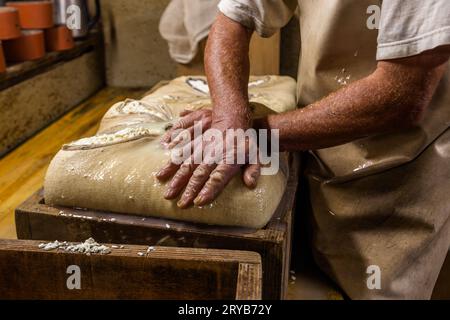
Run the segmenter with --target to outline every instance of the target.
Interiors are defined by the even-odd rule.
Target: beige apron
[[[420,127],[398,133],[381,135],[330,148],[310,152],[307,172],[309,179],[314,217],[314,247],[316,260],[323,270],[333,277],[351,298],[429,298],[450,244],[450,129],[450,98],[448,71],[441,83]],[[369,5],[381,5],[381,1],[367,0],[300,0],[299,5],[302,48],[298,78],[298,100],[301,107],[316,101],[348,83],[369,75],[376,68],[377,30],[369,30],[365,24],[369,16],[366,12]],[[369,266],[377,266],[381,272],[381,289],[369,289],[367,283]]]

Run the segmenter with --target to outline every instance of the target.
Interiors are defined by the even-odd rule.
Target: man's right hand
[[[219,13],[210,31],[205,51],[205,69],[213,105],[213,111],[212,118],[205,118],[211,121],[211,128],[219,131],[222,139],[227,138],[227,129],[241,129],[245,131],[250,125],[248,95],[248,84],[250,69],[249,58],[248,54],[250,41],[253,31],[220,13]],[[233,176],[240,172],[242,165],[235,162],[229,164],[227,153],[234,152],[240,148],[245,150],[245,161],[248,157],[248,149],[256,145],[242,140],[240,144],[236,141],[218,155],[214,154],[214,163],[209,163],[210,152],[207,147],[208,143],[202,143],[203,163],[197,164],[189,158],[183,164],[177,166],[173,163],[169,163],[158,173],[157,178],[164,180],[174,176],[165,195],[165,199],[174,199],[185,189],[178,203],[179,207],[185,208],[193,202],[200,206],[211,202],[216,198]],[[260,173],[260,164],[250,164],[244,172],[244,183],[250,187],[255,187]],[[181,122],[182,127],[186,127],[185,135],[194,131],[193,127]],[[194,114],[187,120],[191,121],[200,115]],[[205,120],[202,114],[201,119]]]
[[[195,154],[181,164],[176,164],[172,160],[158,172],[157,178],[161,180],[167,180],[172,177],[165,194],[165,199],[174,199],[185,189],[178,203],[178,207],[185,208],[194,202],[198,206],[205,205],[213,201],[220,193],[234,176],[239,173],[243,164],[232,163],[228,163],[225,159],[231,155],[237,160],[236,153],[240,147],[246,151],[247,158],[251,142],[256,149],[256,141],[238,142],[233,140],[232,144],[225,147],[226,136],[229,126],[224,122],[215,123],[211,121],[212,114],[210,110],[200,110],[196,111],[183,113],[184,115],[162,139],[170,148],[174,148],[184,141],[183,135],[189,135],[191,143],[190,149],[197,153],[201,153],[203,157],[201,163],[195,163]],[[194,124],[202,124],[202,132],[208,130],[210,126],[220,132],[224,143],[224,148],[222,154],[212,154],[214,149],[210,145],[215,142],[205,141],[202,145],[202,150],[198,146],[198,140],[194,140]],[[260,174],[260,167],[259,163],[254,163],[246,166],[243,175],[243,180],[245,185],[250,188],[255,188]],[[175,136],[176,129],[185,129]],[[237,143],[245,143],[246,146],[238,146]],[[236,128],[235,124],[232,128]],[[210,161],[214,158],[213,162]]]

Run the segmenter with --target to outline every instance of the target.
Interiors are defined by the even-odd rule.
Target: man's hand
[[[180,113],[181,119],[174,124],[171,129],[166,132],[161,139],[161,143],[171,149],[181,143],[186,134],[192,139],[194,136],[194,125],[197,124],[201,125],[202,130],[205,131],[211,127],[212,119],[212,111],[208,109],[201,109],[195,111],[185,110]],[[185,129],[177,135],[175,133],[181,129]]]
[[[183,135],[189,135],[192,140],[194,136],[194,125],[202,124],[202,130],[206,131],[202,137],[193,141],[188,148],[194,153],[179,166],[171,161],[157,173],[157,179],[166,180],[173,176],[164,195],[165,199],[174,199],[185,189],[178,203],[178,207],[185,208],[193,203],[198,206],[206,205],[216,198],[229,182],[240,170],[243,165],[237,163],[237,153],[241,150],[245,151],[244,159],[249,163],[249,150],[256,147],[256,141],[251,140],[240,141],[229,135],[227,140],[227,129],[237,125],[230,125],[223,122],[211,123],[211,110],[200,110],[193,112],[185,113],[185,116],[176,123],[173,128],[185,128],[180,134],[173,137],[174,129],[163,137],[164,142],[169,143],[169,148],[182,147]],[[246,166],[243,177],[244,184],[250,188],[255,188],[260,172],[260,166],[256,161],[252,161],[256,163]],[[213,135],[208,135],[208,130],[215,130],[220,135],[215,135],[214,138],[220,138],[223,148],[218,151],[216,147],[219,142],[205,137]],[[201,163],[198,163],[199,155],[203,157]],[[238,127],[243,126],[239,123]]]
[[[249,70],[250,68],[248,55],[250,39],[253,31],[219,13],[215,22],[210,31],[205,52],[205,69],[213,105],[212,119],[199,114],[187,115],[179,126],[188,130],[182,135],[189,135],[194,130],[192,120],[200,117],[202,121],[207,122],[211,119],[211,129],[218,130],[223,140],[227,138],[227,129],[248,129],[250,125],[248,91]],[[197,205],[201,206],[213,201],[243,165],[226,161],[227,157],[232,156],[240,147],[247,151],[252,145],[246,142],[242,145],[233,142],[226,150],[212,154],[214,143],[206,140],[202,148],[194,148],[196,144],[204,141],[200,140],[190,146],[198,152],[180,166],[170,163],[160,171],[157,177],[164,180],[174,175],[165,194],[165,199],[175,199],[186,186],[186,188],[178,203],[179,207],[185,208],[193,202]],[[260,172],[260,167],[256,163],[248,166],[244,174],[244,181],[247,186],[254,187]],[[201,164],[196,164],[193,158],[203,155]],[[182,140],[182,136],[173,142],[172,147]],[[164,141],[170,140],[166,136]],[[209,132],[205,132],[206,137]]]

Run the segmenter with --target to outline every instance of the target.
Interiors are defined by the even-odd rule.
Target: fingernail
[[[166,174],[167,176],[167,174],[165,170],[163,170],[159,171],[156,175],[156,178],[159,180],[166,180],[167,178]]]
[[[194,200],[194,204],[197,206],[202,205],[204,203],[205,199],[206,198],[202,195],[197,196]]]
[[[174,192],[175,193],[173,189],[167,189],[165,193],[164,194],[164,198],[167,199],[171,199],[175,196]]]
[[[181,199],[177,202],[177,206],[180,208],[185,208],[188,204],[188,203],[185,199]]]

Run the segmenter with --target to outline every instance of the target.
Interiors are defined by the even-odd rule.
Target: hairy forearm
[[[334,146],[368,136],[402,129],[415,125],[420,119],[424,110],[429,103],[440,79],[444,71],[444,65],[440,65],[425,73],[423,69],[401,64],[393,64],[381,62],[375,72],[369,76],[353,83],[331,94],[323,99],[304,108],[283,114],[272,115],[262,120],[257,124],[260,128],[279,129],[280,139],[280,148],[287,151],[317,149]]]
[[[245,127],[249,125],[248,87],[249,71],[249,60],[248,56],[249,44],[252,32],[238,23],[233,21],[221,14],[220,13],[210,32],[205,52],[205,69],[213,103],[213,118],[216,123],[224,123],[225,126],[232,127]]]

